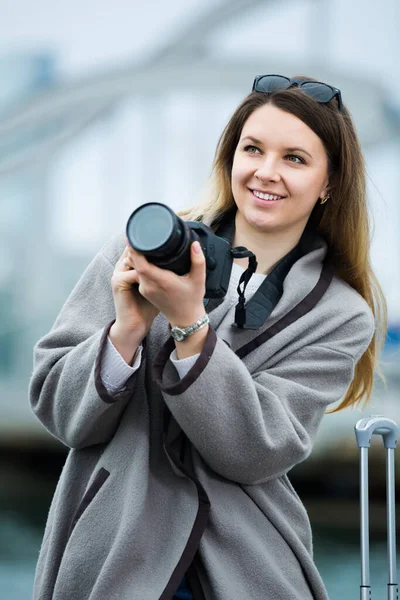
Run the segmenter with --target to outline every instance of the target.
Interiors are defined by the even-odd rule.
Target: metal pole
[[[387,470],[386,475],[387,512],[387,542],[388,564],[388,600],[395,600],[398,598],[397,593],[397,579],[396,556],[396,532],[395,509],[395,480],[394,457],[394,448],[388,448],[386,466]]]
[[[360,449],[360,505],[361,527],[361,577],[360,600],[369,600],[371,596],[369,560],[368,475],[368,451],[371,440],[373,434],[381,435],[386,449],[387,517],[388,560],[389,566],[388,600],[398,600],[398,592],[396,568],[396,543],[395,520],[395,487],[394,454],[399,435],[399,427],[395,422],[381,415],[372,416],[359,420],[355,426],[355,432],[357,444]]]
[[[369,553],[369,516],[368,493],[368,448],[362,447],[360,450],[360,514],[361,522],[360,533],[361,555],[361,575],[360,600],[367,600],[371,599],[370,580]]]

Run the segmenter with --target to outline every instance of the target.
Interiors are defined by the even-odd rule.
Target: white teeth
[[[265,194],[256,190],[253,190],[253,194],[259,198],[266,200],[272,201],[274,200],[278,200],[282,198],[281,196],[277,196],[269,194]]]

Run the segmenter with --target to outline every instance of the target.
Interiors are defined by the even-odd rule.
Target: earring
[[[329,193],[325,198],[321,198],[320,201],[320,203],[321,205],[325,203],[330,197]]]

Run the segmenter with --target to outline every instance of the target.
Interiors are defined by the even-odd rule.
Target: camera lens
[[[176,252],[180,245],[182,240],[183,231],[180,220],[167,206],[159,203],[147,203],[134,211],[130,217],[127,226],[127,236],[132,247],[139,252],[147,256],[154,257],[163,256]]]

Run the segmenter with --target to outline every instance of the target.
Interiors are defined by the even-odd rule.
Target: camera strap
[[[234,327],[250,329],[258,329],[263,326],[266,320],[272,312],[282,296],[284,281],[293,264],[304,255],[313,250],[315,246],[316,237],[315,232],[306,228],[298,245],[294,248],[277,263],[246,305],[245,293],[246,287],[252,275],[256,272],[257,266],[256,256],[246,248],[239,246],[231,249],[232,259],[249,257],[249,267],[242,273],[237,290],[239,300],[236,306]],[[235,220],[236,208],[225,214],[216,227],[216,233],[227,240],[231,245],[235,231]]]
[[[283,287],[284,281],[289,271],[293,265],[304,253],[304,249],[299,243],[276,264],[249,301],[242,309],[239,314],[240,318],[245,319],[240,321],[236,318],[233,326],[250,329],[257,329],[261,327],[272,312],[279,301],[283,293]]]
[[[256,271],[258,263],[257,262],[256,257],[253,252],[242,246],[238,246],[231,249],[231,252],[233,259],[245,258],[249,257],[249,266],[241,275],[237,289],[238,297],[239,297],[235,312],[235,324],[241,328],[246,322],[246,317],[245,302],[246,304],[245,293],[246,287],[252,276]]]

